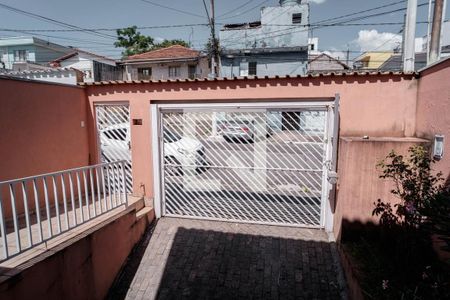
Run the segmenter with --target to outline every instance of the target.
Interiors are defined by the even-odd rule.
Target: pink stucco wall
[[[81,235],[59,245],[30,262],[15,269],[10,270],[8,276],[0,277],[0,299],[63,299],[67,300],[92,299],[106,299],[110,288],[123,265],[135,245],[141,238],[154,217],[153,211],[149,212],[146,217],[136,218],[136,210],[130,208],[128,211],[86,231],[85,235]]]
[[[88,129],[86,124],[87,116],[87,106],[85,94],[83,88],[72,86],[65,86],[52,84],[0,78],[0,181],[8,180],[84,166],[89,164]],[[23,201],[21,193],[16,193],[16,207],[18,215],[23,212]],[[8,218],[12,215],[10,201],[4,201],[4,214]],[[0,191],[3,195],[2,199],[9,199],[8,187],[4,186]],[[38,190],[42,205],[44,200],[42,189]],[[50,201],[54,200],[50,194]],[[85,123],[83,128],[81,122]]]
[[[363,139],[360,137],[344,137],[340,139],[338,170],[339,178],[337,186],[337,198],[335,206],[335,214],[333,230],[336,237],[341,237],[343,227],[353,227],[370,223],[376,224],[379,218],[372,215],[374,204],[379,198],[386,202],[397,203],[398,199],[391,193],[392,187],[392,181],[378,178],[382,173],[382,169],[375,167],[381,161],[393,150],[402,155],[407,155],[410,147],[417,145],[426,145],[427,141],[422,139],[414,138],[377,138]]]
[[[438,64],[428,69],[421,73],[420,83],[418,89],[418,95],[417,132],[417,136],[433,140],[435,134],[441,134],[445,136],[444,156],[442,160],[437,162],[435,166],[436,170],[442,171],[448,181],[450,177],[450,58],[445,61]]]
[[[0,145],[0,181],[84,166],[89,163],[88,140],[88,133],[87,126],[81,128],[81,122],[86,120],[86,102],[83,88],[41,83],[34,83],[15,80],[0,79]]]
[[[312,78],[265,79],[251,80],[233,80],[194,82],[178,82],[131,84],[96,85],[87,87],[87,94],[91,107],[89,118],[91,129],[95,123],[93,107],[94,103],[111,102],[129,102],[131,118],[143,119],[143,125],[131,126],[134,193],[153,198],[151,147],[150,114],[150,104],[154,101],[193,101],[197,102],[222,101],[249,101],[268,100],[279,101],[291,99],[311,99],[334,97],[337,92],[341,97],[341,136],[381,136],[402,137],[415,136],[415,126],[417,82],[413,76],[407,75],[371,75],[369,76],[335,76]],[[93,129],[90,134],[91,148],[91,155],[98,153],[96,136]]]

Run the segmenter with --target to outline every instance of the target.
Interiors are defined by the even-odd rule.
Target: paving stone
[[[126,299],[341,299],[341,287],[338,282],[337,269],[334,263],[332,251],[336,251],[329,243],[326,235],[323,231],[317,230],[261,225],[255,225],[173,218],[161,218],[153,229],[149,231],[143,239],[147,243],[141,243],[131,256],[127,265],[110,293],[110,298],[122,298],[126,295]],[[126,267],[134,264],[139,266],[132,268]]]

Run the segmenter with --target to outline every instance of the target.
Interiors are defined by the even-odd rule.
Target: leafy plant
[[[426,218],[424,227],[428,231],[433,234],[437,235],[440,240],[444,241],[445,245],[442,249],[446,251],[450,251],[450,192],[448,188],[436,195],[435,199],[426,204],[423,210],[423,214]]]
[[[380,224],[389,227],[396,225],[406,228],[419,228],[423,222],[424,218],[423,212],[443,189],[442,180],[443,182],[442,173],[433,174],[431,165],[434,161],[430,156],[427,150],[421,146],[414,146],[409,149],[409,157],[406,158],[391,151],[387,157],[377,165],[384,171],[379,178],[390,179],[394,182],[394,187],[390,192],[399,198],[400,202],[396,204],[392,207],[390,203],[383,202],[379,199],[373,211],[373,215],[380,216]]]
[[[393,205],[380,199],[375,204],[372,214],[380,218],[380,235],[378,239],[373,239],[368,242],[356,244],[356,249],[361,248],[358,255],[364,266],[367,277],[365,282],[370,289],[370,295],[378,299],[442,299],[450,296],[448,281],[448,267],[442,264],[437,258],[432,247],[431,236],[437,234],[443,237],[446,242],[450,243],[450,193],[442,183],[443,179],[441,173],[435,173],[432,169],[433,160],[425,147],[415,146],[408,149],[409,155],[405,157],[394,152],[390,152],[386,158],[377,165],[383,170],[380,178],[392,180],[393,186],[391,193],[398,197],[398,202]],[[374,265],[377,260],[383,262]]]
[[[159,43],[155,42],[154,38],[147,36],[143,35],[138,31],[136,26],[131,26],[133,27],[129,27],[117,30],[117,41],[113,44],[117,48],[121,47],[126,49],[121,53],[124,57],[142,53],[154,50],[168,47],[174,45],[179,45],[189,47],[188,43],[182,40],[178,39],[168,40],[166,39]]]
[[[149,36],[145,36],[138,32],[136,26],[120,29],[117,30],[117,41],[114,43],[115,47],[121,47],[125,48],[124,52],[122,53],[124,56],[128,56],[145,52],[150,50],[154,43],[154,39]]]
[[[170,40],[165,39],[160,43],[154,44],[151,50],[161,49],[162,48],[166,48],[175,45],[180,45],[186,47],[190,47],[190,45],[185,41],[180,39],[176,39]]]

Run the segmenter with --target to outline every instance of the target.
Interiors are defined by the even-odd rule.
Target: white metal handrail
[[[33,176],[0,182],[0,262],[6,260],[47,241],[59,235],[83,224],[120,206],[127,206],[128,201],[127,196],[125,173],[126,161],[117,161]]]

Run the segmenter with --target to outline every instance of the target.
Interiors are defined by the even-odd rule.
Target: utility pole
[[[348,43],[347,45],[346,60],[346,65],[349,66],[350,53],[350,49]]]
[[[406,20],[405,23],[404,41],[403,58],[403,72],[414,72],[415,68],[415,37],[416,27],[417,5],[417,0],[408,0]]]
[[[428,16],[427,23],[428,21],[427,28],[427,35],[426,56],[426,62],[427,66],[429,64],[430,54],[430,44],[431,32],[432,14],[432,8],[433,0],[429,0],[428,9]]]
[[[218,74],[216,65],[216,61],[218,52],[216,40],[215,25],[215,9],[214,0],[210,0],[210,8],[211,12],[210,23],[211,32],[212,46],[212,53],[213,51],[211,58],[211,73],[212,77],[216,77]]]
[[[205,0],[203,0],[204,7],[207,15],[211,31],[211,44],[212,50],[211,48],[212,53],[211,58],[211,73],[209,76],[213,78],[217,76],[218,72],[218,67],[216,70],[216,60],[218,53],[215,30],[215,13],[214,0],[210,0],[210,4],[211,16],[209,14]],[[218,132],[218,119],[217,112],[212,112],[211,121],[211,136],[213,137],[217,136]]]
[[[444,0],[435,0],[432,28],[430,42],[430,51],[428,61],[429,64],[433,63],[439,60],[440,49],[440,45],[441,31],[443,14],[444,6]]]

